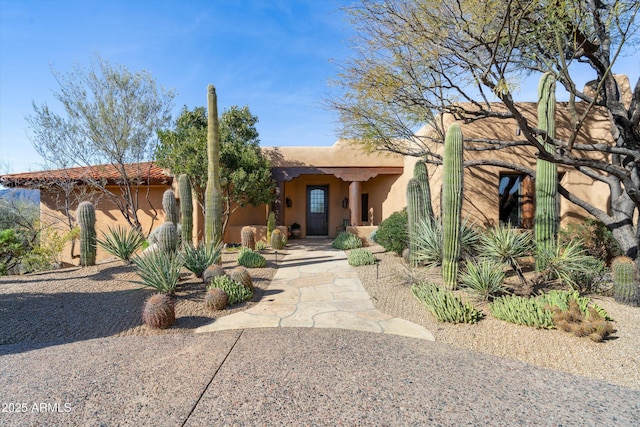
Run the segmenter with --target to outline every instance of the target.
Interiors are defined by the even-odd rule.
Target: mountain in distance
[[[0,189],[0,199],[11,200],[18,201],[16,200],[31,201],[35,203],[35,204],[39,205],[40,201],[40,194],[39,190],[26,189],[22,188],[8,188],[6,189]]]

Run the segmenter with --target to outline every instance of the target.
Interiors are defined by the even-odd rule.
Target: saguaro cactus
[[[96,219],[94,207],[91,202],[81,202],[77,209],[77,220],[80,227],[80,266],[88,266],[95,265],[96,258],[97,242],[95,226]]]
[[[406,191],[407,203],[408,226],[409,248],[409,261],[410,265],[415,266],[418,264],[417,259],[416,232],[417,234],[418,224],[426,218],[421,185],[417,179],[413,178],[409,180]]]
[[[630,257],[622,256],[614,259],[611,266],[613,274],[614,287],[613,289],[616,302],[632,306],[640,306],[640,289],[636,273],[636,267],[634,262]]]
[[[460,127],[457,123],[453,123],[447,130],[444,147],[443,166],[442,208],[443,234],[444,238],[442,268],[444,285],[450,289],[456,289],[457,281],[461,243],[460,242],[461,215],[463,195],[463,136]]]
[[[432,221],[433,221],[434,217],[432,205],[431,200],[431,196],[429,178],[427,169],[425,161],[418,161],[414,167],[414,177],[418,182],[422,191],[422,197],[423,205],[424,217]]]
[[[267,223],[267,241],[270,242],[272,233],[275,229],[276,225],[276,219],[275,214],[274,212],[270,212],[268,216]]]
[[[207,147],[208,163],[208,178],[205,196],[205,243],[216,243],[222,240],[222,194],[220,180],[220,142],[219,127],[217,109],[217,98],[214,85],[210,84],[208,87],[208,131]]]
[[[535,237],[538,251],[553,251],[556,245],[557,223],[557,166],[553,163],[538,159],[536,167],[535,194],[536,201],[535,206]],[[547,133],[547,139],[539,136],[539,140],[547,152],[551,153],[555,151],[553,144],[546,142],[555,137],[555,77],[550,73],[545,73],[541,78],[538,89],[538,127]],[[543,262],[543,257],[536,257],[536,268],[539,272],[546,267]]]
[[[180,205],[182,226],[182,240],[183,244],[193,243],[193,204],[191,187],[189,179],[187,175],[183,174],[179,177],[178,185],[179,184]]]
[[[172,189],[167,189],[163,194],[163,198],[162,202],[165,213],[165,222],[170,222],[176,225],[179,223],[179,212],[175,195]]]

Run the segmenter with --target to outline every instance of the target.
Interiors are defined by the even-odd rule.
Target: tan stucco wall
[[[146,187],[140,190],[138,216],[145,235],[152,229],[164,222],[164,212],[162,208],[162,196],[165,190],[171,187],[167,185],[150,186],[148,193]],[[81,198],[85,200],[93,201],[96,214],[96,232],[99,239],[103,232],[107,232],[109,226],[113,227],[117,225],[129,226],[119,209],[106,196],[102,196],[96,203],[97,195],[83,194]],[[65,226],[66,218],[61,202],[60,196],[42,189],[40,208],[41,221],[46,224],[50,224],[63,231],[67,232],[69,228]],[[68,243],[62,251],[61,261],[77,265],[79,261],[79,247],[77,242],[72,256],[71,251],[71,243]],[[98,247],[97,252],[97,262],[114,257]],[[109,190],[116,194],[120,191],[117,187],[108,187]],[[71,207],[75,216],[76,206],[75,202]]]

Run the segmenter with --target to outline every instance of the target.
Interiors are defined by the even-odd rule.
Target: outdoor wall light
[[[287,208],[291,208],[292,206],[292,200],[288,197],[286,197],[285,202]]]
[[[345,197],[342,202],[342,207],[344,208],[348,208],[349,204],[349,199]]]

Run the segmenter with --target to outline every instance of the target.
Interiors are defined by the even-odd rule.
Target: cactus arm
[[[461,129],[457,123],[453,123],[449,128],[446,134],[444,147],[443,168],[442,209],[443,231],[443,255],[442,268],[444,285],[449,289],[456,289],[457,283],[461,243],[460,237],[463,183],[463,138]]]

